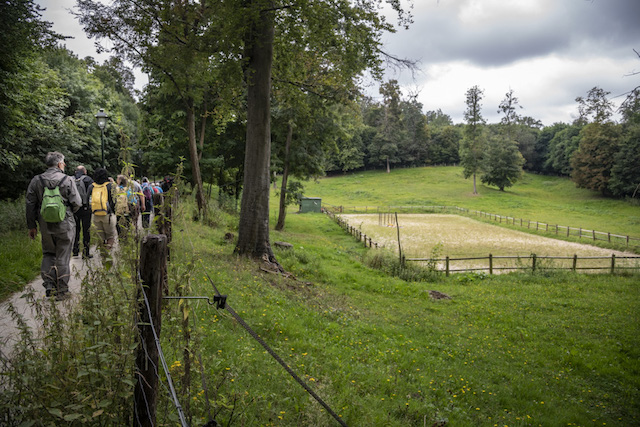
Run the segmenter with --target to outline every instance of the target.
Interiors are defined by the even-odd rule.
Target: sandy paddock
[[[620,257],[637,256],[632,253],[617,251],[535,235],[482,222],[462,216],[442,214],[398,214],[402,247],[407,258],[430,258],[436,247],[441,246],[436,258],[448,257],[453,258],[488,257],[491,253],[494,257],[505,256],[519,256],[524,258],[519,261],[494,259],[494,268],[530,265],[532,253],[538,257],[537,266],[542,268],[571,267],[574,259],[560,260],[547,260],[544,256],[567,257],[609,257],[602,260],[578,260],[578,268],[589,266],[605,268],[610,267],[612,253],[616,256],[616,266],[639,266],[639,260],[625,260]],[[363,233],[385,247],[398,252],[397,230],[394,224],[380,224],[378,214],[341,215],[351,226],[361,229]],[[474,261],[451,261],[450,269],[488,267],[488,259]]]

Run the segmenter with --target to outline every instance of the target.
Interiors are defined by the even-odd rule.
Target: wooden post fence
[[[135,370],[136,382],[134,393],[134,424],[145,427],[156,425],[156,412],[158,393],[159,373],[159,351],[156,344],[156,334],[159,340],[161,328],[161,313],[162,287],[165,280],[167,256],[167,235],[148,235],[143,238],[141,245],[139,273],[142,287],[138,289],[138,320],[139,340],[136,358],[136,366]]]

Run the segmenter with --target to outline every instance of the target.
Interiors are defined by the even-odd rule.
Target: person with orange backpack
[[[117,239],[116,226],[115,205],[113,197],[115,190],[115,185],[109,179],[106,169],[102,168],[98,168],[94,173],[94,181],[91,192],[91,211],[93,215],[93,222],[99,237],[107,249],[111,249]]]

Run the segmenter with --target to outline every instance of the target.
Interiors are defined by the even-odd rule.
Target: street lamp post
[[[106,125],[108,117],[110,117],[103,111],[105,110],[101,108],[97,114],[95,116],[97,120],[97,124],[101,131],[101,144],[102,164],[103,169],[105,167],[104,152],[104,129]]]

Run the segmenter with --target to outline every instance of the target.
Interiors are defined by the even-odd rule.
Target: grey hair
[[[59,152],[56,151],[52,152],[48,152],[45,158],[45,163],[47,167],[51,167],[55,166],[59,163],[64,161],[64,155]]]

